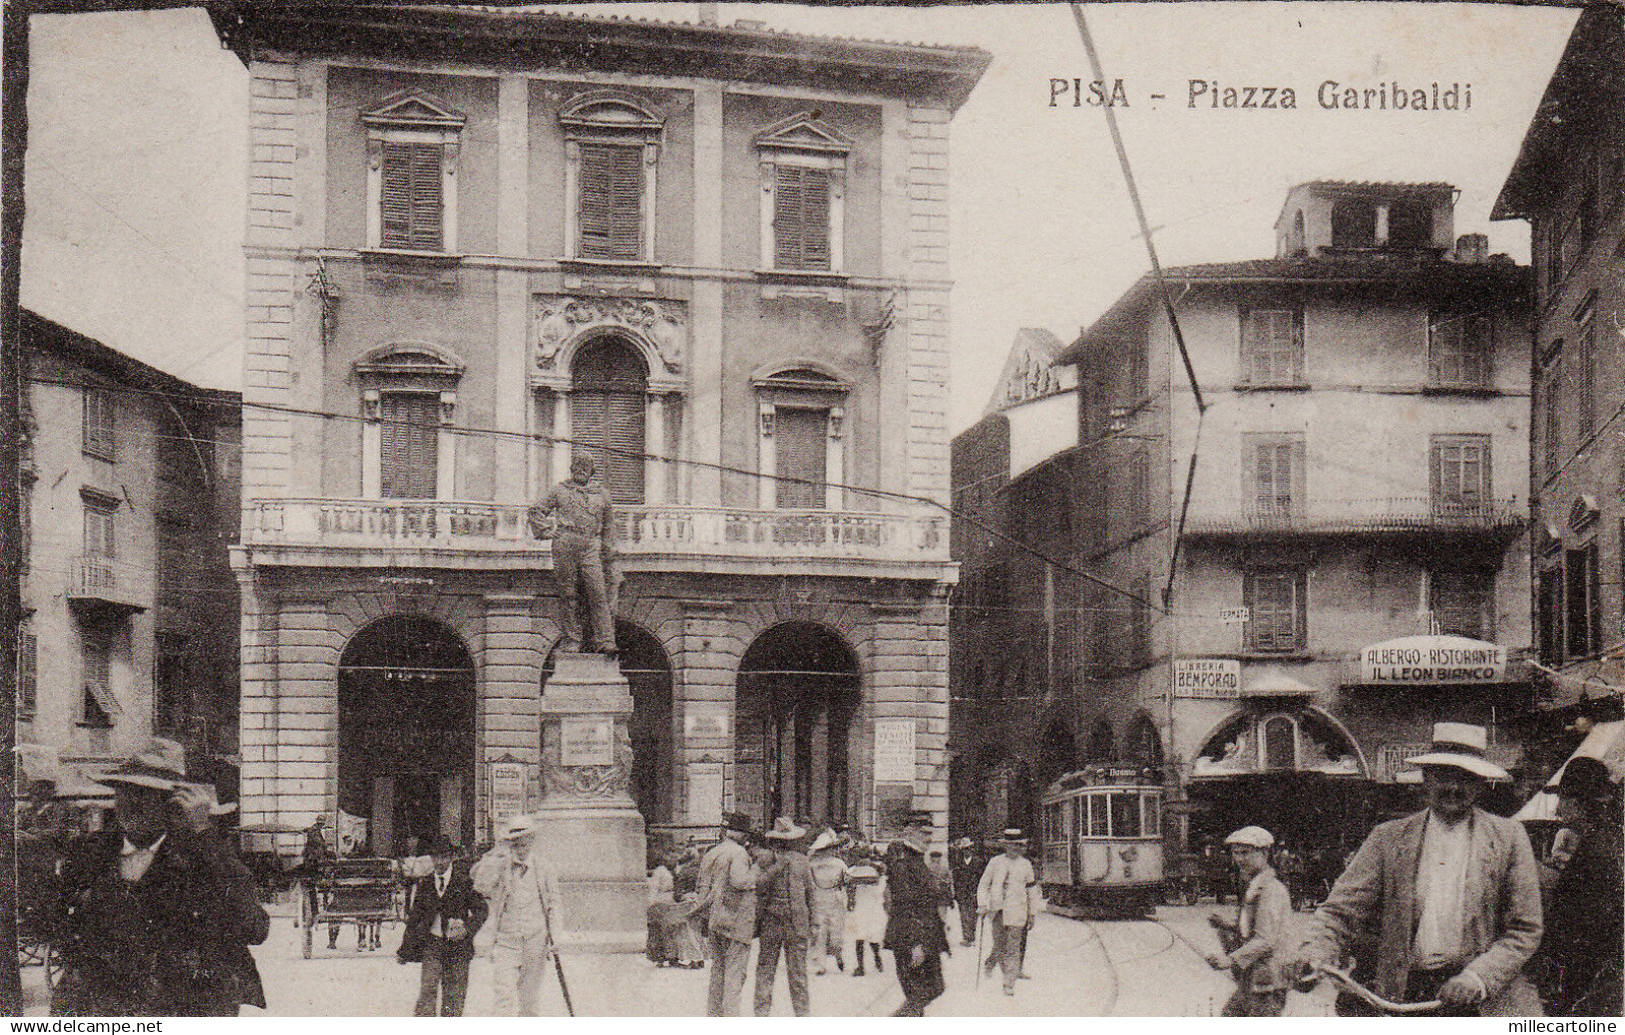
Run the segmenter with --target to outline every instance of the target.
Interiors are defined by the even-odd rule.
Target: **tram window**
[[[1089,830],[1088,823],[1086,797],[1081,795],[1072,799],[1073,815],[1073,829],[1075,837],[1087,836]]]
[[[1160,800],[1155,794],[1147,794],[1142,797],[1144,822],[1143,827],[1144,836],[1151,837],[1157,837],[1161,835],[1160,826]]]
[[[1106,803],[1106,794],[1092,794],[1088,796],[1089,808],[1089,837],[1104,837],[1109,836],[1109,830]]]
[[[1135,793],[1118,793],[1111,795],[1111,809],[1112,837],[1117,838],[1128,838],[1140,836],[1140,822],[1139,795]]]

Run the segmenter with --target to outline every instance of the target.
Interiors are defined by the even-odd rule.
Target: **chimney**
[[[718,8],[716,2],[701,2],[696,4],[699,24],[706,26],[718,26]]]
[[[1462,234],[1457,240],[1454,257],[1456,262],[1466,264],[1479,264],[1485,262],[1488,254],[1488,242],[1487,235],[1479,233]]]

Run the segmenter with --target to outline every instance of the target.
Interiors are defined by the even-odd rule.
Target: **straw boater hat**
[[[764,837],[771,840],[788,842],[798,840],[804,837],[807,832],[805,827],[798,826],[787,817],[777,817],[772,829],[765,833]]]
[[[1025,846],[1029,843],[1028,839],[1020,828],[1011,827],[1004,829],[1000,838],[1000,844]]]
[[[170,792],[188,782],[185,777],[184,750],[180,744],[164,738],[152,738],[146,746],[117,769],[96,778],[104,784],[134,786]]]
[[[952,847],[959,849],[970,848],[974,846],[973,840],[969,836],[960,838],[954,842]]]
[[[1409,766],[1443,766],[1454,767],[1488,780],[1510,780],[1510,774],[1499,766],[1489,762],[1485,756],[1487,747],[1487,733],[1485,727],[1466,723],[1441,722],[1433,724],[1432,751],[1406,760]]]
[[[537,824],[533,817],[526,815],[516,815],[508,820],[497,834],[497,841],[510,841],[518,839],[537,830]]]
[[[1274,845],[1275,840],[1272,834],[1264,828],[1252,824],[1235,831],[1224,840],[1227,845],[1238,845],[1267,850]]]

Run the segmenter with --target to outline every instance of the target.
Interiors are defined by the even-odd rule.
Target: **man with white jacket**
[[[1007,828],[1000,842],[1005,851],[988,862],[978,887],[977,898],[979,916],[990,918],[992,944],[990,954],[984,964],[985,972],[990,974],[996,964],[1002,966],[1004,993],[1013,996],[1015,982],[1021,975],[1026,936],[1043,904],[1032,863],[1024,855],[1028,842],[1021,829]]]
[[[490,939],[494,1014],[498,1016],[539,1016],[539,990],[554,947],[552,926],[559,919],[559,892],[556,875],[546,860],[533,851],[537,829],[534,818],[519,815],[508,821],[499,833],[496,846],[475,864],[470,875],[475,890],[489,902],[489,917],[481,932],[481,940]]]

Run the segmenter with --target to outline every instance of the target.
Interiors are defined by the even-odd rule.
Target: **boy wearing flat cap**
[[[1335,965],[1365,929],[1377,930],[1379,939],[1372,991],[1389,1001],[1413,1003],[1440,1000],[1442,1016],[1526,1015],[1539,1010],[1538,998],[1521,972],[1541,941],[1543,925],[1537,866],[1523,825],[1475,807],[1490,779],[1509,780],[1507,772],[1486,759],[1487,735],[1484,726],[1443,721],[1434,725],[1432,751],[1408,760],[1422,769],[1428,807],[1414,815],[1378,825],[1356,853],[1313,918],[1299,973],[1300,985],[1313,982],[1307,970],[1315,964]]]
[[[1210,966],[1217,970],[1230,970],[1238,986],[1221,1011],[1221,1017],[1279,1017],[1284,1007],[1287,987],[1278,957],[1282,951],[1292,910],[1289,892],[1269,864],[1269,851],[1274,843],[1273,835],[1261,827],[1247,826],[1232,833],[1226,840],[1235,867],[1246,884],[1234,925],[1215,912],[1209,921],[1218,931],[1227,951],[1206,957]]]

